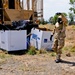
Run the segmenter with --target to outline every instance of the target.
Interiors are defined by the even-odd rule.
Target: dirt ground
[[[75,53],[74,51],[70,52],[70,50],[66,50],[67,49],[71,49],[72,48],[68,48],[66,47],[70,47],[74,48],[75,46],[75,26],[69,26],[67,27],[66,36],[67,34],[66,38],[65,47],[63,51],[62,58],[63,61],[60,63],[55,63],[55,55],[52,55],[52,52],[48,52],[44,54],[29,55],[27,54],[17,55],[19,54],[15,55],[17,54],[8,54],[3,51],[0,51],[0,75],[75,75]],[[66,54],[69,53],[69,56]]]

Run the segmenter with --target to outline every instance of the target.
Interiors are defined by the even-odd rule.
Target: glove
[[[52,39],[53,35],[50,36],[50,41],[52,41]]]

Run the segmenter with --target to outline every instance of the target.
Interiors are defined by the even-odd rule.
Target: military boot
[[[55,62],[57,63],[61,62],[61,58],[60,60],[61,55],[59,54],[57,54]]]

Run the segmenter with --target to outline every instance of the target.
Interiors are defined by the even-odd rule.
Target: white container
[[[33,46],[38,49],[40,50],[41,49],[47,49],[51,50],[52,49],[53,39],[53,37],[51,41],[50,39],[52,32],[50,31],[45,31],[34,28],[31,30],[31,34],[32,33],[30,40],[31,46]]]
[[[1,48],[8,51],[14,51],[27,49],[27,42],[26,35],[27,37],[26,33],[27,34],[26,30],[13,30],[9,31],[1,31]]]

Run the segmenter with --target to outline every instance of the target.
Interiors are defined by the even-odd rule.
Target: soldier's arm
[[[55,28],[53,31],[53,36],[55,33]]]
[[[55,27],[53,31],[53,32],[50,37],[51,42],[52,40],[52,38],[55,33]]]
[[[64,26],[67,26],[68,22],[68,21],[64,14],[63,13],[61,14]]]
[[[55,33],[56,27],[59,27],[58,21],[55,25],[55,27],[53,31],[53,36]]]
[[[30,32],[27,36],[27,37],[32,35]]]

